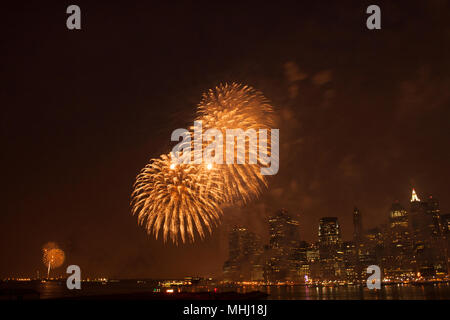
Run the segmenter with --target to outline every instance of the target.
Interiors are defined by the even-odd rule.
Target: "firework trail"
[[[43,262],[48,268],[47,278],[49,278],[49,276],[51,268],[56,268],[62,265],[65,259],[65,256],[64,251],[58,248],[58,247],[55,242],[50,242],[45,245],[44,246],[42,250],[43,252]]]
[[[174,164],[170,155],[161,155],[158,159],[153,159],[142,169],[135,182],[131,200],[132,213],[138,216],[139,225],[144,225],[148,233],[153,233],[158,239],[159,230],[163,229],[163,237],[165,242],[169,239],[177,244],[180,236],[183,243],[188,240],[194,242],[195,232],[203,239],[206,232],[212,233],[211,228],[219,223],[223,205],[246,202],[259,195],[263,187],[267,186],[267,181],[260,171],[261,165],[265,165],[256,149],[251,149],[246,157],[246,161],[253,155],[257,160],[257,164],[210,164],[206,163],[196,164]],[[236,84],[222,85],[205,93],[198,107],[196,120],[202,122],[204,131],[211,129],[217,129],[225,135],[225,129],[236,129],[249,130],[270,129],[272,125],[272,108],[262,94],[249,87]],[[265,141],[268,147],[266,156],[270,151],[270,145],[268,137],[259,136],[258,139]],[[204,140],[200,152],[205,150],[208,143]],[[189,135],[194,136],[193,126]],[[238,156],[237,148],[233,155]]]

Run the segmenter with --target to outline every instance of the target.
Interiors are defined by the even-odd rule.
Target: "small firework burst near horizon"
[[[49,278],[50,272],[53,267],[53,269],[59,267],[63,264],[65,259],[65,255],[64,251],[59,248],[56,243],[52,242],[48,242],[48,243],[44,245],[42,249],[43,255],[43,262],[45,266],[46,264],[47,270],[47,278]]]
[[[245,163],[234,164],[190,163],[174,164],[171,158],[171,154],[163,155],[156,159],[151,159],[137,177],[131,197],[132,213],[138,216],[138,222],[157,238],[162,228],[164,242],[169,239],[177,245],[180,237],[183,243],[195,241],[195,232],[203,239],[207,232],[212,233],[212,227],[219,224],[223,206],[245,203],[259,196],[263,188],[267,187],[267,181],[260,169],[264,162],[262,158],[271,152],[269,138],[260,136],[267,147],[263,151],[249,148]],[[205,93],[197,109],[197,121],[201,121],[204,130],[215,129],[223,133],[228,129],[256,130],[269,129],[273,126],[273,108],[262,94],[250,87],[237,84],[225,84]],[[241,137],[242,141],[232,141],[232,143],[248,145],[248,137]],[[208,141],[204,141],[198,152],[204,153]],[[253,157],[257,160],[255,165],[248,162],[249,157]],[[233,146],[235,159],[237,159],[239,150]],[[190,135],[194,135],[191,128]]]

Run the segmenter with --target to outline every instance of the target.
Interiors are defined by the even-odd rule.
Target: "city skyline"
[[[361,227],[359,237],[363,237],[369,231],[379,230],[379,228],[385,228],[392,223],[391,213],[396,211],[408,212],[399,200],[395,200],[391,205],[387,213],[385,213],[385,221],[380,224],[367,226],[368,225],[363,223],[364,219],[364,214],[357,205],[352,208],[353,224],[350,226],[345,226],[347,230],[351,229],[351,232],[347,232],[346,238],[342,234],[343,224],[338,224],[339,236],[339,241],[343,244],[354,241],[357,244],[357,229]],[[317,225],[310,226],[312,230],[319,228],[319,230],[316,234],[316,239],[311,239],[301,238],[302,233],[301,229],[306,228],[301,222],[301,216],[297,214],[288,212],[283,208],[276,211],[280,213],[285,213],[295,226],[294,232],[301,237],[297,239],[299,243],[304,243],[308,245],[318,245],[320,242],[320,228],[322,221],[328,221],[338,223],[340,217],[333,217],[329,216],[317,218]],[[199,274],[195,273],[190,273],[160,277],[141,277],[148,279],[165,279],[163,278],[175,279],[182,278],[186,276],[202,276],[207,278],[213,276],[220,280],[223,276],[221,272],[215,274],[211,273],[207,273]],[[428,197],[419,198],[415,188],[410,189],[410,196],[409,203],[413,203],[414,201],[426,203],[430,199],[436,202],[439,208],[440,203],[438,199],[429,194]],[[34,279],[36,274],[45,273],[37,266],[34,273],[14,275],[3,275],[2,279],[15,278]],[[88,272],[84,279],[93,278],[103,279],[105,275],[105,271],[94,274]],[[261,244],[266,240],[266,236],[257,233],[251,232],[257,238],[254,240]],[[249,226],[242,225],[238,226],[228,226],[232,233],[236,228],[248,231]],[[57,277],[65,277],[65,270],[56,270]],[[450,213],[445,213],[440,216],[449,220]],[[269,213],[268,215],[269,221],[275,216]],[[268,243],[270,247],[271,240],[269,231]],[[228,247],[228,255],[230,252],[230,247]],[[402,217],[397,217],[400,222]],[[111,277],[119,279],[120,277]],[[121,279],[127,279],[126,276]]]
[[[439,200],[431,196],[421,201],[413,187],[411,193],[410,208],[406,209],[397,200],[393,203],[384,224],[364,228],[362,224],[363,215],[356,206],[353,211],[353,236],[351,240],[343,239],[339,222],[337,217],[321,217],[318,224],[317,240],[309,243],[301,238],[298,228],[300,224],[283,208],[268,218],[269,240],[264,246],[260,236],[250,231],[244,226],[234,227],[229,234],[229,256],[223,267],[223,280],[231,282],[251,281],[276,283],[286,281],[294,283],[315,283],[315,281],[336,280],[354,283],[364,282],[367,276],[366,270],[369,266],[376,265],[380,267],[384,282],[405,282],[422,280],[443,279],[448,278],[450,266],[450,213],[441,214]]]

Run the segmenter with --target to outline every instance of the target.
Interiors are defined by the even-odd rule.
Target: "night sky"
[[[183,277],[189,275],[220,276],[222,265],[227,256],[227,232],[233,225],[244,225],[267,239],[266,218],[278,209],[285,208],[299,220],[302,240],[316,241],[319,218],[325,216],[338,216],[345,239],[351,239],[353,206],[361,209],[365,229],[387,222],[389,206],[397,199],[407,207],[412,186],[422,199],[431,194],[440,199],[443,214],[450,212],[450,124],[450,4],[445,1],[370,1],[351,6],[340,1],[290,5],[264,1],[239,3],[152,4],[146,1],[90,2],[44,1],[28,3],[20,1],[1,10],[1,151],[0,276],[34,276],[38,268],[43,274],[45,267],[41,261],[41,247],[52,240],[66,252],[66,264],[79,264],[83,277],[137,278]],[[134,178],[150,159],[171,150],[170,135],[174,129],[192,126],[195,108],[204,91],[221,83],[234,81],[247,84],[263,92],[275,107],[280,133],[280,170],[260,199],[243,208],[227,209],[221,226],[203,241],[177,247],[149,237],[131,214],[129,204]],[[71,4],[80,5],[82,14],[82,31],[69,31],[66,27],[66,7]],[[366,29],[366,6],[375,3],[381,7],[382,29],[373,31]]]

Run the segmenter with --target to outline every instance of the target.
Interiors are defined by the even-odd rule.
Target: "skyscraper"
[[[365,247],[364,266],[364,274],[368,266],[373,265],[377,265],[381,267],[385,266],[385,261],[384,257],[386,237],[386,227],[387,226],[383,225],[378,227],[368,229],[365,236],[365,242],[364,249]]]
[[[392,229],[400,228],[407,229],[409,228],[409,218],[408,213],[404,207],[397,201],[392,204],[391,209],[389,213],[389,227]]]
[[[342,247],[343,255],[344,271],[344,275],[343,275],[346,280],[351,281],[357,278],[357,271],[358,273],[357,264],[357,249],[354,241],[344,241]]]
[[[252,280],[263,280],[262,251],[260,238],[254,233],[243,227],[234,227],[229,234],[229,258],[224,264],[223,269],[224,275],[224,279],[229,281]]]
[[[312,279],[318,279],[322,276],[321,275],[320,256],[318,243],[317,242],[309,245],[306,252],[307,264],[302,265],[302,268],[307,269],[307,273],[308,277]]]
[[[322,277],[326,279],[336,279],[342,276],[344,267],[342,245],[341,232],[337,217],[324,217],[320,219],[318,237],[319,235],[319,250],[322,273]]]
[[[441,215],[442,238],[443,238],[444,254],[445,260],[447,267],[447,272],[450,272],[450,214],[444,214],[446,215]]]
[[[360,210],[356,207],[354,207],[353,214],[353,237],[354,257],[350,259],[349,255],[348,244],[346,250],[344,250],[345,255],[347,274],[349,267],[349,261],[353,261],[353,266],[356,277],[358,279],[365,276],[365,270],[363,270],[364,259],[365,251],[365,244],[363,240],[364,234],[362,224],[362,216]]]
[[[441,222],[440,215],[440,211],[439,200],[431,195],[428,196],[426,208],[427,214],[431,217],[430,222],[433,222],[428,226],[431,230],[431,232],[433,237],[437,237],[441,236],[442,232]]]
[[[269,246],[270,254],[269,252],[268,270],[267,275],[269,279],[273,281],[282,280],[294,280],[299,263],[296,258],[300,249],[300,245],[299,222],[291,217],[286,210],[283,209],[278,211],[275,215],[269,217],[269,236],[270,234]]]
[[[362,239],[363,235],[362,218],[361,213],[357,207],[355,207],[353,213],[353,224],[354,228],[353,239],[355,243],[360,242]]]
[[[397,201],[392,204],[389,214],[389,219],[386,249],[385,256],[386,254],[386,259],[385,270],[386,274],[395,278],[401,278],[405,276],[411,276],[413,273],[413,265],[414,261],[409,216],[405,208]],[[414,192],[413,199],[417,198]]]
[[[426,277],[436,275],[436,273],[443,272],[443,269],[446,269],[445,265],[443,248],[440,239],[441,229],[440,231],[439,202],[431,196],[425,201],[420,201],[414,189],[413,188],[412,193],[410,214],[411,218],[411,225],[414,248],[414,253],[416,264],[416,271]]]
[[[324,246],[338,246],[341,242],[341,233],[340,228],[337,217],[324,217],[320,219],[319,226],[319,234],[318,232],[319,240],[319,245]]]

